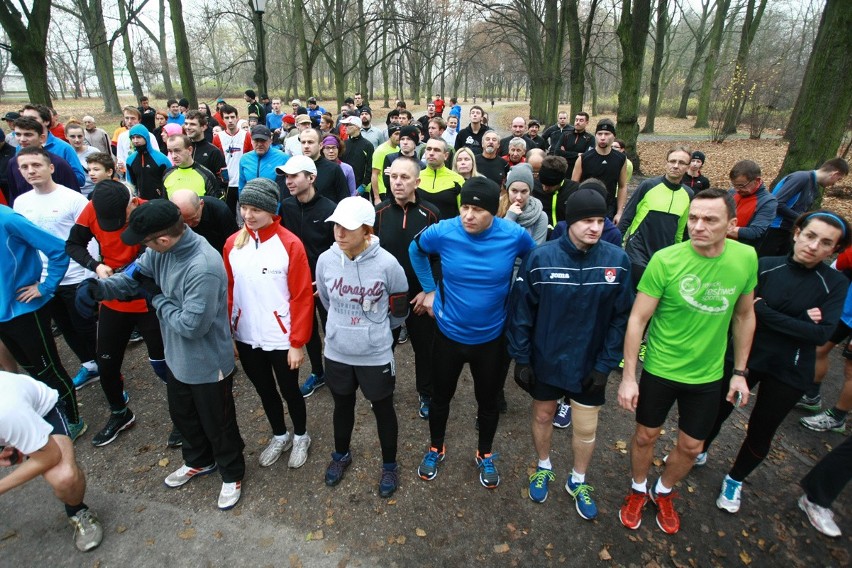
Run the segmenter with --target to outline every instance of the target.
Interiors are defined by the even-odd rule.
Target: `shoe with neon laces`
[[[813,412],[819,412],[822,410],[821,403],[821,396],[822,395],[818,394],[814,397],[809,397],[805,394],[806,395],[802,395],[801,399],[796,403],[795,408],[802,409]]]
[[[383,465],[379,485],[379,493],[381,497],[388,498],[396,491],[399,485],[399,470],[398,466],[395,462],[394,464],[387,464]]]
[[[649,492],[649,498],[657,509],[656,521],[661,530],[669,534],[675,534],[679,531],[680,525],[679,515],[675,509],[672,501],[679,496],[675,491],[664,494],[656,494],[653,487]]]
[[[554,416],[552,424],[555,428],[564,429],[571,425],[571,408],[569,403],[560,403]]]
[[[549,481],[555,480],[555,474],[549,469],[538,467],[535,473],[530,476],[530,482],[528,494],[531,500],[537,503],[542,503],[546,501],[548,494],[548,487]]]
[[[310,397],[318,389],[325,386],[325,373],[318,375],[312,372],[305,382],[300,388],[300,392],[304,398]]]
[[[73,383],[76,390],[79,390],[85,386],[93,383],[99,380],[99,371],[90,371],[84,366],[82,366],[78,372],[73,378]]]
[[[209,474],[213,472],[217,469],[217,465],[215,463],[208,466],[197,468],[190,467],[185,464],[167,476],[164,481],[165,485],[172,488],[180,487],[188,482],[195,477]]]
[[[88,509],[83,509],[73,516],[69,517],[69,522],[74,529],[74,542],[77,549],[82,552],[86,552],[95,548],[101,544],[103,536],[103,528],[101,523],[96,515]]]
[[[648,502],[648,493],[639,491],[632,489],[625,499],[619,511],[619,518],[622,524],[628,529],[635,530],[641,526],[642,518],[642,512],[646,503]]]
[[[424,456],[418,468],[418,475],[423,479],[428,481],[434,479],[438,472],[439,465],[445,458],[445,445],[440,449],[431,446]]]
[[[332,460],[327,467],[325,475],[325,482],[327,486],[336,486],[343,478],[346,470],[352,462],[351,452],[347,452],[346,454],[340,454],[337,452],[332,452]]]
[[[566,490],[574,499],[577,512],[583,519],[592,520],[596,518],[598,513],[597,507],[594,501],[591,497],[590,493],[594,491],[593,487],[585,483],[575,483],[570,475],[565,485]]]
[[[241,481],[234,482],[223,482],[218,501],[218,506],[220,510],[224,511],[232,509],[239,502],[241,495]]]
[[[487,488],[492,489],[497,487],[500,482],[500,475],[493,461],[498,458],[498,454],[492,453],[481,455],[477,452],[475,462],[480,471],[479,477],[482,485]]]
[[[841,433],[845,433],[845,426],[846,420],[845,416],[841,419],[834,416],[829,409],[813,416],[800,418],[800,424],[803,426],[812,430],[821,432],[830,431]]]
[[[830,509],[820,506],[812,502],[808,498],[804,493],[798,500],[798,505],[801,510],[805,512],[810,522],[815,529],[827,536],[834,538],[840,537],[842,533],[840,529],[834,520],[834,514]]]
[[[722,483],[721,491],[716,501],[717,507],[731,513],[737,513],[740,508],[741,502],[741,498],[742,482],[733,479],[726,475]]]

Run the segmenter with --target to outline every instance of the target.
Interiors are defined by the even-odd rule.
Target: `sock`
[[[636,480],[631,480],[631,485],[633,490],[639,492],[643,493],[647,493],[647,479],[641,483],[634,481]]]
[[[671,492],[673,488],[668,488],[664,486],[662,482],[662,478],[660,477],[657,482],[654,489],[656,494],[667,494]]]
[[[838,420],[845,420],[849,411],[845,411],[838,409],[836,406],[826,412],[830,415],[830,416]]]
[[[163,383],[167,383],[168,379],[169,370],[165,360],[158,360],[148,359],[155,373],[160,379]]]
[[[72,505],[64,504],[66,513],[69,518],[77,515],[79,512],[88,508],[86,504],[82,502],[77,505]]]
[[[742,481],[734,480],[736,479],[732,478],[729,474],[726,474],[725,479],[726,481],[730,481],[735,483],[738,484],[742,484]]]
[[[571,478],[574,483],[584,483],[585,481],[585,474],[581,474],[572,469],[572,471]]]
[[[294,442],[299,441],[304,438],[308,436],[307,432],[304,432],[306,433],[300,435],[294,433],[293,438]]]
[[[285,434],[281,435],[274,435],[274,438],[279,441],[286,442],[290,437],[290,436],[289,432],[285,432]]]
[[[538,467],[541,468],[545,469],[552,470],[552,465],[549,456],[543,460],[541,459],[538,460]]]
[[[88,370],[86,371],[97,373],[98,371],[98,367],[97,362],[93,360],[85,362],[81,365]]]

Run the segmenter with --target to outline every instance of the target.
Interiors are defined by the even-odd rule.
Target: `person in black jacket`
[[[207,133],[210,129],[208,118],[201,111],[191,110],[186,113],[184,128],[193,145],[193,158],[195,162],[203,166],[216,176],[220,187],[220,195],[227,195],[228,181],[224,179],[222,175],[227,176],[227,166],[224,154],[222,150],[207,140]]]
[[[372,143],[361,135],[361,120],[355,116],[350,116],[342,119],[341,124],[345,125],[347,136],[345,153],[339,158],[352,167],[355,177],[355,182],[359,193],[363,193],[365,187],[371,183],[372,163],[372,157],[375,149]]]
[[[572,129],[562,132],[555,154],[566,158],[569,167],[569,171],[573,171],[574,165],[578,157],[594,146],[595,141],[593,136],[586,131],[589,119],[588,113],[584,112],[579,112],[575,117],[574,125]]]
[[[568,171],[567,161],[560,156],[546,156],[542,161],[532,195],[541,201],[545,212],[548,216],[548,223],[549,235],[559,222],[565,220],[565,203],[569,195],[578,188],[578,184],[566,178]]]
[[[299,134],[303,155],[307,156],[314,161],[316,171],[313,186],[318,193],[337,203],[343,199],[350,196],[348,184],[345,176],[339,165],[326,159],[321,153],[320,132],[312,128],[308,128]],[[288,191],[286,173],[286,164],[276,168],[276,182],[281,190],[281,195],[287,195]]]
[[[315,273],[318,257],[334,243],[334,224],[325,222],[333,213],[336,206],[335,202],[320,194],[314,186],[317,175],[316,163],[307,156],[292,156],[285,165],[279,168],[290,196],[282,201],[282,225],[300,239],[304,245],[312,277],[315,282]],[[327,314],[321,302],[315,302],[317,310],[312,335],[306,346],[312,372],[301,388],[302,396],[308,397],[325,384],[325,378],[322,354],[322,345],[319,332],[325,329]]]
[[[408,250],[410,243],[422,230],[440,220],[440,214],[436,206],[420,197],[417,190],[420,183],[420,165],[416,159],[401,155],[391,165],[389,175],[389,191],[392,195],[376,206],[375,235],[379,237],[380,245],[394,256],[403,268],[405,272],[412,304],[424,293],[412,266]],[[419,395],[419,417],[428,420],[432,391],[431,376],[432,372],[431,347],[436,327],[435,320],[426,313],[416,313],[411,309],[405,323],[414,352],[416,388]],[[393,330],[394,339],[393,346],[397,344],[401,330],[401,326]],[[437,258],[432,258],[433,273],[439,271]]]
[[[823,262],[834,254],[852,244],[852,228],[846,220],[831,211],[821,210],[801,215],[794,224],[794,249],[789,256],[766,257],[759,259],[758,283],[754,293],[754,307],[757,323],[749,359],[746,380],[750,390],[760,383],[759,393],[749,419],[746,437],[732,467],[723,480],[722,489],[716,503],[719,508],[735,514],[740,509],[742,482],[768,455],[775,431],[812,383],[816,356],[816,347],[828,341],[840,319],[848,287],[848,279]],[[722,398],[715,426],[696,459],[696,465],[706,463],[708,449],[724,422],[734,409],[734,405]],[[726,377],[731,373],[733,356],[729,345],[726,361]]]
[[[201,236],[218,252],[222,254],[226,240],[239,229],[235,217],[223,200],[208,196],[198,196],[194,191],[187,189],[173,191],[170,197],[171,201],[177,205],[186,224],[196,233]]]

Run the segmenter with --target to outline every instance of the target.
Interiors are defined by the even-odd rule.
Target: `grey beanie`
[[[531,192],[534,186],[534,179],[532,169],[530,165],[526,163],[521,163],[512,167],[508,174],[505,184],[506,190],[515,182],[521,182],[527,185]]]
[[[276,183],[266,178],[256,178],[247,182],[239,196],[239,204],[255,207],[273,214],[277,214],[279,205],[280,192]]]

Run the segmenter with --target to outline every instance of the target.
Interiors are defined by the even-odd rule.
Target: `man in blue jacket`
[[[592,487],[586,483],[586,474],[593,453],[599,410],[604,403],[607,378],[622,357],[624,335],[633,299],[629,259],[621,248],[601,240],[607,209],[606,200],[599,191],[582,187],[566,200],[566,234],[533,250],[524,260],[511,292],[507,338],[510,354],[515,360],[514,378],[533,398],[533,438],[538,459],[537,471],[530,477],[529,496],[535,502],[544,502],[548,494],[548,483],[555,479],[550,458],[553,417],[559,397],[570,398],[573,415],[573,469],[564,487],[574,497],[577,511],[582,518],[590,520],[597,517],[597,507],[591,496]],[[565,326],[570,321],[585,323],[580,326]]]
[[[238,190],[240,193],[247,182],[258,177],[265,178],[276,181],[276,167],[285,165],[289,157],[281,150],[272,146],[272,131],[264,125],[255,125],[251,131],[251,138],[254,150],[245,154],[240,158]]]

